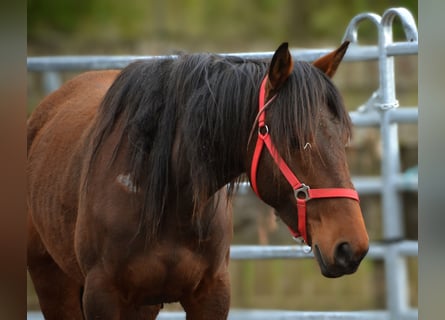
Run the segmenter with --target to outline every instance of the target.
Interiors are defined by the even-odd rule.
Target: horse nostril
[[[347,242],[343,242],[338,245],[335,251],[335,256],[334,256],[336,264],[343,267],[348,267],[350,264],[352,260],[353,255],[351,245]]]

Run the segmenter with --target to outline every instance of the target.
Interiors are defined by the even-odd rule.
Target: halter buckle
[[[295,199],[299,200],[298,199],[307,201],[311,199],[309,193],[309,191],[310,187],[304,184],[300,184],[302,185],[297,189],[294,190],[294,193]]]

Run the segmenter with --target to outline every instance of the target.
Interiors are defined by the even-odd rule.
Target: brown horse
[[[189,319],[226,319],[229,310],[230,294],[228,266],[232,230],[231,213],[228,206],[235,184],[245,172],[254,184],[256,193],[276,210],[277,214],[295,234],[302,235],[314,251],[322,273],[329,278],[354,273],[368,249],[368,238],[357,197],[351,183],[345,155],[345,145],[350,137],[351,123],[339,93],[330,80],[347,50],[346,42],[336,50],[311,64],[292,60],[287,44],[281,45],[270,62],[207,54],[185,55],[157,60],[135,62],[121,71],[88,72],[73,79],[43,100],[28,120],[28,268],[37,292],[43,315],[48,319],[154,319],[164,303],[180,301]],[[272,147],[262,150],[260,140],[267,136]],[[307,184],[293,185],[294,178]],[[289,172],[282,174],[285,165]]]

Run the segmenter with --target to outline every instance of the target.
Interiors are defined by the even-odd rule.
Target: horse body
[[[250,169],[254,148],[250,133],[257,113],[259,83],[267,71],[270,79],[265,96],[269,99],[287,87],[286,93],[276,99],[274,108],[268,111],[272,133],[281,139],[272,138],[292,170],[316,187],[351,187],[342,144],[347,136],[347,119],[333,87],[313,66],[302,64],[296,69],[308,76],[313,76],[323,94],[316,93],[297,102],[293,96],[286,97],[305,76],[298,76],[286,50],[278,49],[270,66],[264,61],[252,61],[208,55],[195,55],[155,62],[136,62],[121,71],[102,71],[85,73],[68,82],[39,105],[28,120],[28,267],[46,319],[154,319],[164,303],[180,301],[189,319],[226,319],[230,304],[230,288],[228,270],[230,244],[232,237],[232,221],[229,201],[234,186],[224,187]],[[334,198],[308,202],[308,243],[313,245],[322,273],[332,277],[354,272],[367,250],[367,237],[358,203],[350,199]],[[266,154],[259,158],[256,183],[259,197],[275,208],[284,222],[292,229],[298,229],[294,192],[276,169],[272,158]],[[346,49],[342,47],[314,64],[331,77]],[[284,104],[312,104],[319,104],[312,109],[299,110],[299,118],[313,114],[311,124],[303,118],[294,123],[292,108],[279,120]],[[308,138],[317,147],[309,162],[301,146]],[[299,138],[294,135],[304,128],[314,131],[311,135],[301,133]],[[333,168],[338,170],[330,177],[325,177]],[[338,213],[347,223],[342,225]]]
[[[28,246],[30,271],[47,318],[57,318],[71,313],[72,319],[81,319],[80,308],[81,288],[86,285],[95,286],[94,292],[113,290],[119,293],[118,297],[102,297],[107,302],[101,307],[113,316],[119,313],[110,306],[122,304],[121,300],[129,300],[127,309],[131,309],[132,304],[155,305],[180,300],[195,293],[207,277],[219,283],[217,290],[228,290],[227,269],[231,230],[231,216],[224,199],[224,189],[210,201],[208,210],[218,208],[223,214],[208,222],[210,238],[195,242],[190,224],[192,203],[177,202],[176,197],[171,197],[169,207],[165,212],[181,212],[169,220],[169,226],[160,232],[160,237],[156,243],[147,244],[143,235],[139,237],[135,236],[139,223],[140,192],[118,179],[128,173],[124,157],[118,156],[112,167],[97,165],[94,169],[96,174],[89,183],[97,188],[94,193],[82,194],[81,174],[86,174],[85,163],[88,153],[88,136],[102,99],[118,72],[107,71],[86,73],[69,82],[39,106],[29,121],[29,130],[34,136],[29,137],[29,203],[30,213]],[[70,282],[73,286],[65,286],[65,292],[58,290],[52,294],[42,293],[40,281],[49,281],[39,275],[45,269],[58,271],[48,275],[54,281]],[[104,147],[97,163],[104,163],[101,159],[110,157],[107,146],[115,138],[113,134],[104,143]],[[105,276],[113,279],[102,284],[97,280]],[[48,144],[54,147],[54,152],[49,153],[44,151]],[[124,145],[120,154],[124,154],[128,146]],[[150,317],[150,313],[145,313],[140,319]],[[123,318],[134,313],[121,313]],[[112,283],[115,288],[102,286]],[[185,198],[190,191],[183,190]],[[110,176],[110,172],[121,173]]]

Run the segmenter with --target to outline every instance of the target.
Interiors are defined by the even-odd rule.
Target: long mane
[[[101,148],[102,143],[115,128],[118,121],[124,126],[114,150],[115,157],[126,141],[130,147],[127,157],[128,171],[135,185],[144,195],[144,204],[141,210],[141,226],[147,234],[147,238],[155,239],[162,222],[163,215],[169,202],[168,195],[182,193],[181,188],[191,188],[194,211],[199,222],[201,208],[224,183],[236,181],[245,164],[239,161],[239,152],[247,148],[248,136],[257,112],[259,84],[267,71],[268,62],[207,54],[195,54],[157,60],[135,62],[124,69],[107,92],[100,108],[95,129],[92,134],[92,150],[90,168]],[[318,106],[323,103],[329,105],[333,113],[344,123],[346,130],[350,133],[350,122],[337,90],[325,75],[306,62],[295,62],[295,70],[271,106],[270,125],[273,139],[279,151],[288,155],[296,137],[307,137],[313,135],[316,124]],[[174,175],[172,163],[177,163],[188,185],[183,185]],[[174,153],[178,159],[172,159]]]

